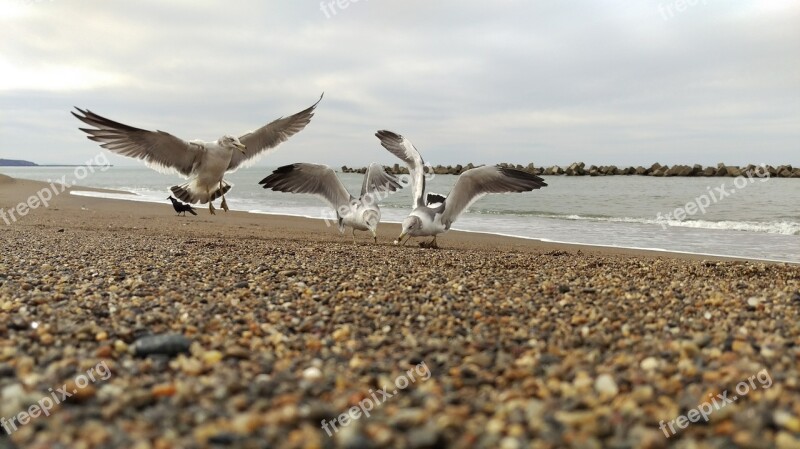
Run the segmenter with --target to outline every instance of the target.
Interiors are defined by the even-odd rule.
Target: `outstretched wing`
[[[448,228],[455,221],[457,217],[473,203],[485,195],[491,193],[501,193],[524,192],[547,186],[542,178],[520,170],[498,166],[485,166],[468,170],[461,174],[444,202],[444,210],[442,214],[442,223]]]
[[[324,95],[324,92],[318,101],[310,107],[289,117],[283,117],[276,120],[255,130],[242,135],[239,139],[246,147],[245,153],[234,152],[227,170],[229,171],[248,166],[256,162],[259,157],[269,150],[275,148],[295,134],[304,129],[313,116],[316,107]]]
[[[76,107],[80,114],[71,111],[72,115],[94,128],[78,128],[88,134],[89,139],[100,143],[101,147],[117,154],[142,160],[149,166],[158,171],[166,173],[176,172],[188,177],[192,172],[193,168],[205,152],[203,145],[192,144],[169,133],[161,131],[149,131],[129,126],[106,118],[87,110],[83,110]]]
[[[386,172],[381,164],[373,163],[367,168],[363,181],[360,196],[362,198],[368,194],[373,195],[377,192],[379,195],[398,190],[402,187],[395,177],[387,173]]]
[[[417,208],[425,205],[424,194],[425,189],[424,162],[418,151],[410,141],[402,136],[387,130],[381,130],[375,134],[379,139],[383,147],[403,161],[408,167],[411,178],[412,190],[412,208]]]
[[[327,166],[323,165],[304,163],[296,163],[280,167],[271,174],[259,182],[264,188],[282,192],[314,194],[322,198],[338,211],[341,206],[349,205],[352,198],[333,170]]]

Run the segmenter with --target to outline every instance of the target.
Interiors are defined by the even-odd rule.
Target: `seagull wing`
[[[204,146],[188,142],[164,131],[149,131],[129,126],[106,118],[87,110],[76,108],[79,113],[71,112],[75,117],[94,128],[78,128],[88,134],[88,139],[99,142],[101,147],[120,155],[143,160],[147,165],[156,170],[165,173],[176,172],[188,177],[205,152]]]
[[[364,177],[360,197],[362,198],[368,194],[380,193],[381,194],[391,191],[396,191],[402,187],[395,177],[387,173],[386,172],[381,164],[373,163],[368,167]]]
[[[382,130],[376,133],[383,147],[406,163],[409,168],[409,172],[411,177],[412,191],[412,208],[417,208],[425,205],[424,195],[425,189],[424,162],[418,151],[410,141],[402,136],[390,131]]]
[[[341,206],[349,205],[352,198],[348,191],[338,178],[333,170],[327,166],[323,165],[304,163],[296,163],[280,167],[271,174],[259,182],[265,189],[282,192],[314,194],[322,198],[338,211]]]
[[[255,130],[242,135],[239,139],[246,147],[244,154],[235,150],[228,167],[228,171],[251,165],[257,161],[258,157],[262,155],[267,151],[275,148],[295,134],[304,129],[314,115],[315,108],[322,99],[323,94],[318,101],[310,107],[289,117],[283,117],[276,120]]]
[[[444,209],[441,220],[448,229],[461,213],[477,200],[489,193],[501,193],[524,192],[547,186],[542,178],[520,170],[498,166],[485,166],[468,170],[461,174],[444,203]]]

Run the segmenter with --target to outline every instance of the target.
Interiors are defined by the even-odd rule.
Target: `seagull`
[[[190,204],[186,204],[182,203],[170,195],[167,199],[169,199],[172,203],[174,210],[179,214],[183,213],[184,217],[187,211],[193,215],[197,215],[194,209]]]
[[[391,192],[403,187],[394,177],[386,173],[383,167],[377,163],[371,164],[366,171],[362,185],[360,196],[356,198],[351,195],[329,166],[306,163],[296,163],[280,167],[271,174],[259,182],[265,189],[282,192],[313,194],[322,198],[335,210],[339,231],[343,233],[346,227],[352,228],[354,245],[356,242],[355,231],[370,231],[376,244],[377,242],[376,230],[381,216],[378,202]]]
[[[87,110],[75,108],[79,113],[71,112],[76,118],[94,128],[78,128],[88,134],[88,139],[100,143],[101,147],[117,154],[143,160],[148,166],[162,173],[177,173],[188,179],[186,183],[171,187],[172,193],[181,200],[190,203],[208,203],[210,214],[216,214],[212,201],[222,196],[220,207],[227,212],[229,208],[224,196],[234,185],[223,180],[224,174],[252,164],[265,152],[276,147],[304,128],[310,121],[322,96],[313,106],[288,117],[282,117],[239,137],[225,135],[212,142],[197,140],[187,141],[163,131],[150,131],[129,126],[106,118]]]
[[[450,193],[446,196],[430,193],[426,197],[425,192],[424,161],[418,151],[408,139],[391,131],[382,130],[375,133],[383,147],[399,158],[408,165],[412,188],[412,213],[402,221],[402,232],[394,244],[407,243],[411,237],[433,236],[432,241],[419,245],[425,247],[438,248],[436,240],[437,235],[448,231],[455,220],[472,204],[486,194],[497,193],[525,192],[547,186],[542,178],[520,170],[501,166],[482,166],[465,171],[460,175]],[[407,236],[405,243],[401,240]]]

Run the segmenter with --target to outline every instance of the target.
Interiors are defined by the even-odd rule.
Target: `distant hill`
[[[29,161],[4,159],[0,158],[0,166],[37,166],[38,164]]]

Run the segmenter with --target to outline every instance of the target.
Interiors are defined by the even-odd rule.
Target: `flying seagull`
[[[369,166],[363,180],[360,196],[356,198],[351,195],[329,166],[305,163],[296,163],[280,167],[258,183],[266,189],[272,189],[273,191],[312,194],[320,197],[335,209],[340,232],[344,232],[346,226],[353,229],[353,242],[356,243],[354,231],[370,231],[377,244],[376,230],[380,219],[380,209],[377,202],[390,192],[401,188],[401,184],[392,176],[386,173],[380,164],[374,163]]]
[[[183,213],[183,216],[185,216],[187,211],[193,215],[197,215],[194,208],[190,204],[186,204],[182,203],[176,199],[171,196],[167,197],[172,203],[174,210],[179,214]]]
[[[150,131],[129,126],[106,118],[87,110],[75,108],[80,114],[72,113],[76,118],[94,128],[78,128],[88,134],[89,139],[100,143],[101,147],[117,154],[143,160],[148,166],[162,173],[178,173],[189,180],[183,184],[171,187],[172,193],[181,200],[190,203],[208,203],[211,214],[216,214],[212,201],[222,196],[220,208],[229,211],[224,195],[234,186],[223,179],[225,174],[251,164],[268,150],[273,149],[304,128],[310,121],[321,98],[314,105],[289,117],[282,117],[239,137],[225,135],[213,142],[197,140],[187,141],[163,131]]]
[[[407,164],[411,178],[412,190],[412,212],[402,223],[402,232],[394,244],[407,243],[411,237],[434,236],[430,242],[421,246],[437,248],[436,236],[449,230],[453,222],[472,204],[486,194],[497,193],[525,192],[548,186],[540,177],[520,170],[499,166],[486,166],[470,169],[460,175],[450,193],[446,196],[430,193],[426,197],[425,192],[424,161],[418,151],[408,139],[391,131],[382,130],[375,133],[383,147]],[[405,242],[401,240],[407,236]]]

